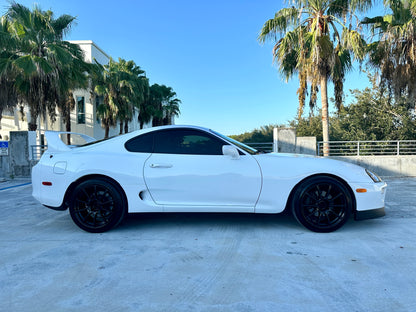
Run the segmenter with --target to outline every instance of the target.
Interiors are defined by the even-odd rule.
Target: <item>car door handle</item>
[[[171,164],[150,164],[150,167],[153,168],[170,168],[174,166]]]

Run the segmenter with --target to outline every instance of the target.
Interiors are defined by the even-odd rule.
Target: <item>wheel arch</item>
[[[124,190],[121,186],[119,182],[112,178],[106,175],[100,174],[89,174],[79,178],[70,184],[66,191],[64,198],[64,204],[67,210],[68,206],[69,208],[69,204],[68,202],[70,197],[76,186],[85,181],[93,179],[101,179],[111,183],[112,184],[120,191],[120,194],[123,199],[126,208],[126,212],[128,212],[128,200],[126,194]]]
[[[349,184],[343,179],[336,175],[325,173],[320,173],[318,174],[314,174],[306,177],[298,182],[292,189],[287,200],[286,204],[285,211],[290,211],[291,207],[290,207],[295,193],[300,184],[309,179],[316,177],[330,177],[335,179],[339,182],[343,184],[349,192],[352,200],[352,209],[351,213],[354,214],[356,213],[356,198],[354,193]]]

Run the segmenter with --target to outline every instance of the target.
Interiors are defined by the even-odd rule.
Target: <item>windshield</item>
[[[233,139],[219,133],[215,131],[211,130],[209,130],[213,133],[230,143],[240,148],[246,152],[252,155],[258,154],[259,153],[257,150],[246,145]]]

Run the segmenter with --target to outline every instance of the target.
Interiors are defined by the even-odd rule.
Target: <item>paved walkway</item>
[[[416,312],[416,194],[416,178],[389,180],[385,218],[356,222],[352,220],[336,233],[322,234],[312,233],[299,226],[290,215],[210,214],[148,214],[131,216],[119,227],[104,234],[91,234],[82,231],[74,225],[67,212],[53,211],[43,207],[31,197],[31,185],[17,185],[29,182],[0,184],[0,188],[14,186],[0,191],[0,311],[147,311],[262,311],[297,311],[342,312],[361,311]]]

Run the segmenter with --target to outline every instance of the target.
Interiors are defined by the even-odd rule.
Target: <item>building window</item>
[[[83,97],[77,97],[77,123],[80,124],[85,124],[85,98]]]

